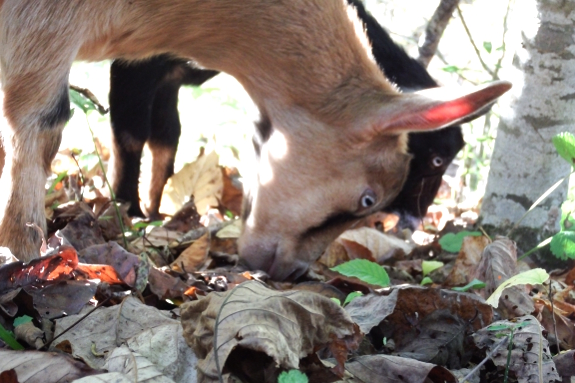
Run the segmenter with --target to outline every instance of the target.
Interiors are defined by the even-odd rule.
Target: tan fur
[[[37,256],[38,237],[23,227],[28,220],[44,227],[42,203],[45,173],[59,141],[63,123],[46,127],[46,119],[58,104],[57,97],[67,84],[72,60],[99,60],[109,58],[136,60],[166,52],[195,60],[204,67],[227,72],[239,80],[262,112],[271,122],[275,136],[270,144],[264,144],[258,165],[259,177],[251,186],[252,207],[240,243],[240,254],[252,267],[268,269],[278,279],[299,275],[350,222],[341,222],[319,230],[313,230],[333,214],[343,212],[359,217],[388,204],[400,189],[407,170],[409,157],[405,153],[405,129],[394,127],[396,134],[385,133],[386,118],[398,119],[396,100],[403,99],[386,80],[368,53],[366,39],[357,18],[343,0],[5,0],[0,3],[0,60],[3,88],[5,93],[4,112],[11,126],[2,132],[7,153],[6,168],[0,182],[6,208],[0,216],[0,244],[11,248],[20,258],[27,260]],[[359,208],[360,197],[366,189],[374,190],[377,200],[371,209]],[[404,104],[423,103],[415,95]],[[406,126],[421,117],[409,115]]]

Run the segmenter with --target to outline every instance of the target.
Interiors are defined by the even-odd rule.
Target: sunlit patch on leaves
[[[558,258],[564,260],[571,259],[575,259],[575,231],[561,231],[554,235],[550,243],[550,248],[552,253]]]
[[[460,250],[463,242],[463,238],[467,236],[481,236],[483,233],[476,231],[471,232],[469,231],[462,231],[456,234],[450,233],[445,234],[439,241],[440,246],[441,245],[442,249],[449,252],[456,253]]]
[[[575,167],[575,136],[571,133],[567,132],[563,132],[553,137],[552,141],[559,155],[566,160],[570,164]]]
[[[384,287],[390,285],[390,280],[388,274],[382,266],[376,263],[362,259],[356,259],[337,266],[331,269],[332,270],[349,277],[355,277],[367,283],[377,285]]]
[[[548,273],[544,269],[536,268],[516,275],[501,284],[485,302],[497,309],[499,303],[499,299],[502,293],[507,287],[519,285],[531,284],[535,285],[539,284],[543,284],[549,277]]]

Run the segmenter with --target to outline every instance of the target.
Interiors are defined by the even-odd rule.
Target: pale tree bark
[[[503,233],[517,223],[533,203],[552,185],[570,172],[570,166],[558,156],[552,142],[552,137],[563,131],[575,132],[575,0],[523,0],[517,2],[514,12],[515,23],[510,31],[520,37],[520,43],[513,45],[516,49],[511,70],[501,72],[501,78],[510,80],[514,84],[508,105],[503,107],[488,178],[486,193],[482,205],[480,223],[485,227],[495,228],[495,232]],[[559,230],[560,207],[567,194],[568,186],[566,182],[523,219],[512,237],[517,240],[518,247],[525,251]]]

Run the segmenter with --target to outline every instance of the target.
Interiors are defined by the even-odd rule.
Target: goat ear
[[[372,138],[373,134],[427,131],[437,129],[463,121],[476,114],[491,104],[500,96],[511,88],[511,83],[503,81],[499,81],[465,90],[446,88],[434,88],[414,93],[397,95],[389,104],[385,105],[375,125],[362,134],[362,138]]]

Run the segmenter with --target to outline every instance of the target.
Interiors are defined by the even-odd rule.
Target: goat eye
[[[369,189],[365,190],[361,197],[360,202],[361,207],[364,208],[368,208],[372,206],[376,203],[376,196],[373,190],[372,189]]]
[[[432,165],[435,167],[440,167],[442,166],[444,161],[443,160],[440,156],[435,156],[432,160]]]

